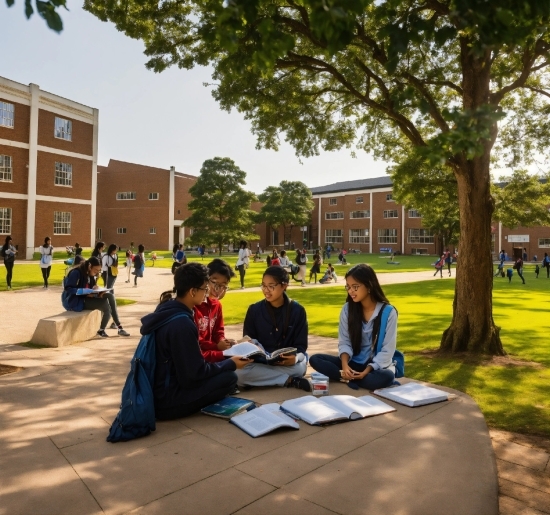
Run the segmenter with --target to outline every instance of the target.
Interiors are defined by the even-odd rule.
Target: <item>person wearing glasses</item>
[[[340,315],[339,328],[338,356],[323,354],[312,355],[310,361],[311,367],[335,381],[342,379],[349,382],[350,386],[355,389],[359,387],[371,390],[388,387],[393,384],[395,371],[393,364],[393,356],[396,349],[397,325],[397,313],[394,307],[391,311],[387,323],[381,352],[375,353],[372,337],[374,321],[384,305],[389,303],[372,268],[364,263],[351,268],[345,275],[347,298]]]
[[[209,278],[208,282],[209,290],[208,294],[203,302],[194,307],[194,319],[199,332],[199,343],[204,359],[208,362],[219,362],[226,359],[223,354],[224,350],[230,348],[236,341],[225,337],[221,300],[229,288],[229,282],[235,275],[230,265],[222,259],[216,258],[207,265]]]
[[[289,281],[289,273],[280,266],[270,266],[264,271],[261,286],[265,299],[249,306],[244,322],[243,335],[256,340],[270,353],[280,348],[293,347],[297,349],[296,354],[281,355],[281,360],[272,365],[257,363],[252,363],[241,369],[237,370],[238,383],[246,387],[257,386],[282,386],[298,388],[307,391],[311,391],[311,383],[303,377],[307,369],[308,328],[306,312],[302,306],[288,297],[286,291]]]
[[[162,294],[155,312],[142,318],[141,334],[155,333],[156,354],[155,377],[153,391],[156,418],[160,420],[168,420],[188,416],[234,392],[237,384],[237,376],[234,371],[247,365],[250,361],[239,356],[226,359],[218,363],[208,363],[204,360],[199,346],[198,331],[193,318],[193,309],[204,301],[209,291],[208,270],[204,265],[195,262],[178,267],[174,275],[174,289]]]

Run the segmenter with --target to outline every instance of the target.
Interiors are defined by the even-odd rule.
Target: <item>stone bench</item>
[[[81,312],[67,311],[60,314],[39,320],[38,324],[31,339],[32,343],[54,347],[62,347],[91,339],[95,336],[100,326],[102,315],[100,310],[86,310]]]

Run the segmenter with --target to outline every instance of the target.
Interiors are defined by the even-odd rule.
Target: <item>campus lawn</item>
[[[454,280],[442,280],[386,286],[384,291],[399,313],[398,348],[406,353],[406,377],[443,385],[463,391],[475,399],[491,427],[517,432],[550,436],[550,400],[547,387],[550,382],[550,355],[547,337],[550,327],[548,313],[550,282],[546,277],[537,279],[530,272],[526,277],[527,285],[523,286],[516,275],[510,285],[507,279],[495,279],[494,296],[494,321],[500,327],[504,347],[513,361],[495,359],[489,364],[480,359],[469,357],[439,357],[432,352],[438,348],[441,334],[451,321]],[[307,308],[310,333],[330,337],[337,337],[339,312],[346,297],[343,287],[319,288],[311,289],[290,288],[290,296]],[[239,323],[243,321],[248,305],[263,298],[260,292],[250,293],[227,294],[223,301],[225,324]]]

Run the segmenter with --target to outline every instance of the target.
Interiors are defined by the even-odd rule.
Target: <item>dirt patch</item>
[[[546,368],[542,364],[535,362],[518,359],[508,355],[506,356],[498,356],[474,355],[466,353],[442,353],[438,350],[431,349],[427,349],[416,352],[408,352],[408,354],[413,354],[420,355],[427,358],[452,358],[457,361],[462,361],[463,363],[476,365],[491,366],[527,367],[538,369]]]
[[[13,366],[0,364],[0,376],[16,372],[23,370],[23,368],[19,367],[15,367]]]

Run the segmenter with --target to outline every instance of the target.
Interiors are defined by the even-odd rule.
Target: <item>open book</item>
[[[284,401],[280,407],[283,411],[312,425],[318,425],[337,421],[354,420],[382,414],[395,411],[394,408],[371,396],[354,397],[347,395],[336,395],[319,398],[312,396],[306,396],[290,400]]]
[[[403,385],[376,390],[372,393],[379,396],[410,407],[415,407],[444,401],[448,400],[449,396],[446,392],[429,387],[419,383],[411,382]]]
[[[280,410],[279,404],[275,403],[270,403],[242,414],[232,417],[229,421],[253,437],[261,436],[274,430],[283,427],[287,427],[299,429],[298,423]]]
[[[107,288],[99,287],[95,289],[87,288],[82,288],[78,289],[76,294],[79,295],[98,294],[104,292],[110,292],[114,289],[112,288]]]
[[[236,356],[241,356],[244,358],[253,358],[255,362],[264,363],[272,363],[277,361],[280,355],[285,354],[295,354],[297,350],[296,348],[290,347],[278,349],[272,353],[267,352],[259,343],[243,342],[232,346],[232,347],[223,351],[223,355],[227,357]]]
[[[218,417],[228,420],[235,416],[247,411],[255,408],[255,404],[253,401],[246,399],[234,397],[227,397],[202,409],[201,412],[207,415]]]

